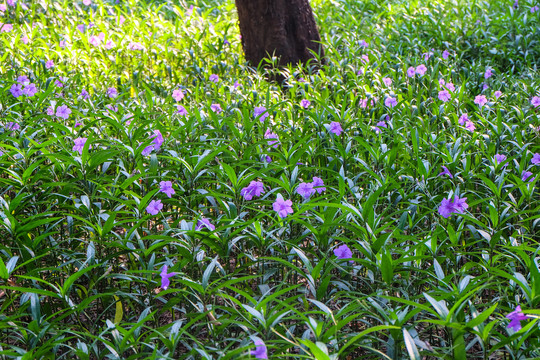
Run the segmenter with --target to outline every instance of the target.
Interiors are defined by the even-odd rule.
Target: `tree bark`
[[[320,55],[321,60],[324,56],[324,51],[320,41],[320,37],[311,7],[308,0],[235,0],[238,13],[240,31],[246,60],[253,66],[257,66],[264,58],[276,56],[280,67],[290,64],[306,63],[316,57],[310,51]]]

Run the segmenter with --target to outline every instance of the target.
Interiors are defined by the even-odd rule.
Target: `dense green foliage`
[[[540,11],[527,1],[442,1],[312,0],[327,56],[327,64],[318,72],[300,68],[284,69],[284,86],[266,81],[273,69],[255,71],[244,64],[233,1],[94,1],[89,6],[79,2],[43,0],[5,7],[0,22],[0,122],[0,359],[249,359],[257,337],[265,342],[270,358],[307,359],[523,359],[540,358],[540,270],[540,166],[534,162],[540,150],[540,108],[535,103],[540,87]],[[303,199],[296,188],[316,176],[322,179],[327,190]],[[469,207],[442,217],[439,206],[454,197],[465,198]],[[272,208],[278,196],[291,200],[293,213],[282,219]],[[528,317],[515,332],[505,317],[519,305]],[[254,181],[262,181],[265,192],[246,201],[241,190]],[[14,96],[19,82],[36,84],[37,94]],[[167,290],[160,289],[162,266],[175,273]],[[345,244],[352,250],[352,261],[337,258],[333,251]],[[171,181],[175,192],[170,198],[159,189],[161,181]],[[254,116],[254,108],[264,106],[271,116]],[[164,206],[153,215],[147,210],[159,200]],[[340,135],[330,132],[332,121],[344,128]],[[204,217],[216,228],[196,226]],[[182,89],[183,99],[173,100],[174,89]],[[278,144],[268,143],[268,133],[277,135]],[[477,95],[484,95],[488,103],[479,106]],[[494,155],[507,156],[499,164]],[[177,113],[180,104],[188,114]],[[444,165],[452,175],[442,174]]]

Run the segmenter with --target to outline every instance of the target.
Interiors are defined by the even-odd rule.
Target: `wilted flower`
[[[268,359],[267,349],[264,342],[260,339],[256,338],[258,339],[253,340],[256,347],[253,351],[252,349],[250,353],[253,357],[254,355],[256,359]]]
[[[442,167],[443,171],[437,175],[440,176],[447,175],[451,178],[453,178],[453,175],[452,174],[447,167],[443,165]]]
[[[161,200],[152,200],[148,206],[147,205],[146,210],[149,214],[153,215],[157,215],[162,209],[163,207],[163,203],[162,205]]]
[[[243,196],[245,200],[250,200],[255,196],[259,196],[265,192],[264,190],[264,186],[262,181],[251,181],[249,185],[241,190],[241,196]]]
[[[352,258],[352,252],[349,247],[345,244],[343,244],[334,250],[334,254],[337,258],[338,259],[348,259]]]
[[[78,151],[82,156],[83,149],[87,140],[87,138],[82,138],[80,137],[74,140],[74,145],[72,149],[74,151]]]
[[[510,321],[510,322],[507,326],[507,327],[512,329],[517,332],[518,331],[522,328],[521,323],[521,321],[529,319],[528,315],[523,314],[520,305],[518,305],[515,310],[506,316]]]
[[[168,269],[167,265],[164,265],[162,268],[160,275],[161,277],[161,288],[166,291],[170,284],[170,277],[171,277],[178,274],[174,272],[168,273],[167,274]],[[155,214],[151,214],[154,215],[158,214],[157,213],[157,211]]]
[[[343,131],[343,130],[339,122],[331,122],[329,128],[330,128],[329,130],[330,132],[336,134],[334,135],[340,136]]]
[[[306,99],[302,99],[304,100],[301,100],[300,105],[302,107],[305,109],[307,109],[311,104],[312,103],[308,100]]]
[[[306,199],[307,199],[312,195],[316,193],[316,191],[313,187],[313,183],[307,183],[304,182],[300,183],[296,191],[299,194]]]
[[[368,47],[368,43],[364,40],[363,39],[359,41],[358,44],[361,47]]]
[[[158,191],[165,193],[170,199],[174,193],[175,195],[175,191],[172,187],[172,182],[170,181],[161,181],[160,184],[160,190]]]
[[[202,218],[198,220],[197,225],[195,230],[197,231],[201,231],[204,228],[209,229],[207,230],[213,231],[215,230],[215,226],[207,219],[206,218]]]
[[[265,120],[269,115],[269,114],[267,111],[266,107],[262,106],[258,107],[255,107],[254,110],[254,116],[255,118],[259,117],[260,122],[264,122]]]
[[[57,116],[66,120],[68,119],[72,111],[66,106],[68,105],[61,105],[63,106],[59,106],[56,110],[56,116]]]
[[[276,211],[281,218],[284,218],[293,213],[292,205],[292,201],[290,200],[284,200],[281,196],[279,194],[276,200],[273,204],[273,210]]]
[[[180,89],[175,89],[174,91],[173,89],[172,95],[173,99],[177,101],[181,101],[183,99],[184,95],[183,91]]]

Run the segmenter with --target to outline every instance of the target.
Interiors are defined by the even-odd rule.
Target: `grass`
[[[90,4],[45,0],[7,7],[0,20],[14,29],[0,35],[0,359],[249,359],[257,341],[263,340],[271,359],[539,359],[540,272],[539,267],[540,202],[536,154],[540,153],[539,87],[539,13],[532,2],[482,1],[312,1],[328,62],[318,73],[308,67],[283,69],[284,85],[265,81],[271,69],[256,71],[244,64],[233,1],[94,1]],[[466,198],[467,206],[444,218],[438,210],[444,199]],[[296,191],[301,183],[311,182],[314,176],[323,180],[325,188],[306,199]],[[506,318],[519,304],[528,317],[515,332]],[[279,196],[292,201],[292,213],[282,219],[272,207]],[[21,75],[36,86],[36,95],[13,95]],[[252,181],[262,181],[265,192],[247,201],[242,194]],[[164,265],[175,274],[164,291],[160,274]],[[353,257],[340,260],[333,252],[346,244]],[[172,182],[172,198],[159,190],[161,181]],[[269,117],[254,116],[255,107],[266,107]],[[438,98],[453,83],[449,102]],[[340,136],[330,131],[334,121],[344,129]],[[146,210],[159,199],[156,216]],[[185,97],[176,101],[172,91],[181,89]],[[483,94],[488,102],[481,107],[475,99]],[[67,117],[58,112],[64,105],[72,111]],[[411,78],[406,73],[411,66],[418,72]],[[214,227],[198,226],[206,218]],[[444,165],[453,176],[442,175]],[[500,164],[494,155],[507,156]],[[180,104],[188,114],[178,114]]]

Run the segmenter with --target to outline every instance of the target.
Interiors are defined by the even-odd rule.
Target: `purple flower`
[[[500,163],[504,162],[507,158],[508,157],[502,154],[497,154],[495,155],[495,159],[497,163],[498,164],[502,164]]]
[[[6,125],[6,130],[11,131],[15,131],[20,129],[20,125],[18,123],[14,122],[8,122]]]
[[[320,194],[322,194],[322,192],[326,191],[326,187],[324,187],[324,183],[322,179],[318,177],[313,177],[313,182],[312,182],[314,190],[318,192]]]
[[[144,50],[144,46],[138,42],[130,42],[128,46],[128,50],[133,50],[135,51],[140,50]]]
[[[110,98],[116,98],[118,94],[117,88],[111,87],[107,89],[106,95]]]
[[[301,182],[296,191],[299,194],[306,199],[309,199],[311,195],[315,194],[317,192],[316,191],[313,187],[313,183],[309,183]]]
[[[407,70],[407,76],[411,78],[415,76],[416,72],[415,68],[413,67],[409,67]]]
[[[361,61],[364,63],[369,63],[369,59],[368,55],[365,55],[365,54],[361,56],[362,61],[361,59]]]
[[[59,80],[57,80],[59,79],[55,80],[55,85],[61,88],[63,88],[64,84]]]
[[[177,275],[175,272],[167,273],[168,269],[167,265],[164,265],[162,268],[160,275],[161,277],[161,288],[166,291],[170,284],[170,277]],[[154,214],[153,215],[157,214],[157,212]]]
[[[76,26],[77,30],[82,33],[86,32],[85,31],[85,26],[84,24],[80,24]]]
[[[486,79],[489,79],[493,74],[492,70],[490,69],[492,68],[486,68],[484,75],[485,80]]]
[[[108,40],[105,45],[105,48],[108,50],[113,49],[116,45],[113,40]]]
[[[215,226],[207,219],[206,218],[202,218],[198,220],[197,225],[195,230],[198,231],[204,230],[202,229],[205,228],[211,231],[213,231],[215,230]]]
[[[211,108],[212,111],[218,114],[222,112],[222,108],[221,108],[220,104],[213,103],[215,104],[212,104],[210,108]]]
[[[415,72],[421,76],[422,76],[426,73],[427,69],[428,68],[424,65],[422,64],[418,66],[417,66],[415,70]]]
[[[54,68],[54,61],[52,60],[48,60],[45,64],[45,68],[48,69],[52,68],[53,66]]]
[[[368,47],[368,43],[364,40],[363,39],[359,41],[358,44],[361,47]]]
[[[474,103],[481,107],[485,105],[488,101],[485,95],[477,95],[475,98]]]
[[[533,6],[532,8],[531,6],[530,12],[532,13],[536,12],[540,10],[540,7],[538,6]]]
[[[251,350],[250,354],[254,356],[255,356],[256,359],[268,359],[267,349],[264,342],[260,339],[256,338],[254,341],[255,346],[256,346],[255,350]]]
[[[442,54],[443,59],[449,59],[447,58],[451,55],[450,54],[448,50],[444,50]]]
[[[540,105],[540,97],[538,96],[533,96],[531,100],[531,105],[535,107],[539,107]]]
[[[28,77],[24,75],[22,75],[17,78],[17,83],[22,84],[20,85],[25,85],[30,83],[30,81]]]
[[[262,106],[258,107],[255,107],[254,110],[254,116],[255,118],[259,117],[260,122],[264,122],[265,120],[269,115],[269,114],[267,111],[266,107]]]
[[[461,125],[465,125],[466,122],[469,121],[468,115],[467,113],[463,113],[458,120],[458,123]]]
[[[385,121],[378,121],[374,129],[375,133],[378,134],[380,133],[382,128],[386,128],[388,127]]]
[[[264,186],[262,181],[251,181],[249,185],[241,190],[241,196],[243,196],[245,200],[250,200],[255,196],[259,196],[265,192],[264,190]]]
[[[533,173],[528,171],[523,171],[522,174],[521,179],[523,182],[527,182],[526,181],[530,182],[534,180],[534,177],[532,177]]]
[[[239,87],[240,87],[240,83],[238,81],[235,81],[234,85],[233,83],[233,86],[235,90]]]
[[[184,116],[188,114],[187,110],[181,105],[177,105],[177,113],[181,115],[182,116]]]
[[[146,210],[149,214],[153,215],[157,215],[162,209],[163,207],[163,203],[162,205],[161,200],[152,200],[146,208]]]
[[[269,129],[267,129],[264,136],[265,139],[278,139],[278,135],[274,133]],[[267,142],[269,146],[273,146],[271,147],[276,148],[279,146],[279,141],[277,140],[273,140]]]
[[[165,193],[170,199],[174,193],[175,195],[175,191],[172,187],[172,182],[170,181],[161,181],[160,184],[160,190],[158,191]]]
[[[2,23],[0,21],[0,33],[5,32],[9,32],[13,31],[13,26],[12,24],[8,24]]]
[[[154,144],[154,148],[157,152],[159,150],[164,141],[164,139],[160,131],[158,130],[154,130],[154,134],[150,137],[154,139],[152,142]]]
[[[307,109],[311,104],[312,103],[308,100],[306,99],[302,99],[304,100],[301,100],[300,105],[302,107],[305,109]]]
[[[172,96],[174,100],[179,101],[181,101],[183,99],[184,95],[183,91],[180,89],[175,89],[177,90],[173,90]]]
[[[451,92],[455,91],[455,87],[453,83],[449,82],[444,85],[446,89],[450,91]]]
[[[447,167],[443,165],[442,167],[443,171],[437,175],[440,176],[447,175],[451,178],[453,178],[453,175],[452,174]]]
[[[47,115],[52,116],[54,115],[55,111],[54,107],[52,106],[50,107],[48,107],[46,111]]]
[[[83,0],[83,4],[86,6],[90,6],[92,2],[91,0]]]
[[[468,204],[466,202],[467,198],[458,198],[456,195],[453,200],[443,199],[438,209],[439,214],[445,218],[448,218],[451,214],[456,213],[462,213],[468,208]]]
[[[219,76],[216,74],[212,74],[211,76],[210,74],[209,81],[216,83],[219,81]]]
[[[65,105],[61,105],[63,106],[59,106],[56,110],[56,116],[57,116],[66,120],[68,119],[72,111]]]
[[[25,87],[24,91],[23,91],[25,95],[29,97],[33,97],[38,91],[38,90],[35,84],[33,82]]]
[[[276,200],[273,204],[273,210],[276,211],[281,218],[284,218],[293,213],[292,205],[292,201],[291,200],[287,200],[285,201],[279,194]]]
[[[348,259],[352,258],[352,252],[349,247],[345,244],[343,244],[334,250],[334,254],[337,258],[338,259]]]
[[[65,48],[66,46],[66,42],[65,40],[61,40],[59,43],[59,45],[61,48]]]
[[[487,90],[489,87],[487,83],[483,83],[483,87],[482,85],[483,90]]]
[[[89,99],[90,97],[90,95],[86,89],[83,89],[81,92],[80,96],[84,99]]]
[[[385,77],[381,80],[383,80],[383,82],[386,86],[390,86],[392,83],[392,79],[390,78]]]
[[[466,121],[465,125],[465,129],[471,132],[474,132],[475,128],[475,126],[473,122],[468,120],[469,121]]]
[[[385,99],[385,106],[393,108],[393,107],[397,106],[397,100],[394,98],[390,96]]]
[[[498,97],[502,96],[502,92],[498,90],[494,92],[495,99],[496,98],[500,98]]]
[[[532,160],[531,158],[531,163],[535,165],[540,165],[540,153],[535,153],[533,156]]]
[[[528,316],[523,314],[520,305],[518,305],[515,310],[506,316],[510,321],[510,322],[507,327],[512,329],[517,332],[518,331],[522,328],[521,323],[521,321],[529,319],[529,317]]]
[[[74,140],[74,145],[72,149],[74,151],[78,151],[82,156],[83,149],[87,140],[87,138],[82,138],[80,137]]]
[[[19,84],[13,84],[10,89],[11,94],[16,98],[24,94],[23,89],[23,85]]]
[[[94,35],[89,38],[89,43],[94,46],[99,46],[101,43],[101,39],[97,36]]]
[[[340,136],[343,131],[343,130],[339,122],[331,122],[329,128],[330,128],[329,130],[330,132],[336,134],[334,135]]]
[[[451,96],[449,92],[446,90],[441,90],[443,91],[439,91],[438,96],[439,99],[444,102],[449,102],[447,101],[451,100]]]

